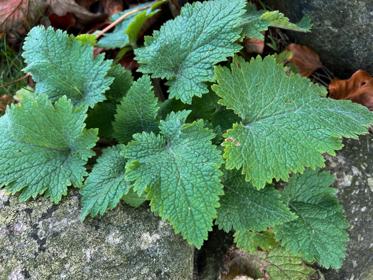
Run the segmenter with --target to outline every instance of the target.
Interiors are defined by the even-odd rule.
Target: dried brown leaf
[[[7,32],[11,30],[26,29],[36,23],[44,12],[46,7],[45,1],[41,0],[0,0],[0,32]]]
[[[246,38],[244,41],[245,50],[249,53],[262,54],[265,46],[264,41],[262,40],[257,39],[253,38]]]
[[[362,70],[358,70],[349,79],[345,80],[333,79],[329,85],[329,97],[336,99],[347,99],[352,101],[363,105],[367,107],[371,110],[373,110],[373,77],[366,72]]]
[[[289,62],[293,64],[297,69],[301,76],[309,77],[312,73],[318,69],[323,67],[318,54],[308,47],[307,46],[291,43],[287,48],[287,50],[291,52],[292,56],[290,57]]]
[[[5,112],[6,106],[14,102],[14,100],[12,96],[8,95],[1,95],[0,98],[0,115],[1,115]]]

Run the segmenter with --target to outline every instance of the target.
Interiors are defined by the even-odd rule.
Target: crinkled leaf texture
[[[307,170],[303,175],[293,176],[284,191],[284,199],[288,202],[289,206],[300,218],[276,227],[275,228],[276,239],[281,240],[282,245],[291,252],[302,255],[309,262],[316,261],[325,268],[337,268],[341,267],[345,254],[348,237],[347,232],[348,224],[343,214],[343,210],[336,197],[336,189],[329,187],[334,182],[334,177],[327,172],[323,172]]]
[[[32,94],[22,96],[21,104],[9,107],[5,115],[0,118],[0,172],[0,186],[6,186],[7,190],[13,193],[21,192],[20,197],[22,201],[35,197],[46,192],[52,201],[56,203],[60,201],[62,196],[66,194],[68,186],[73,185],[80,187],[83,180],[83,176],[87,175],[85,165],[89,157],[94,154],[90,149],[95,145],[97,138],[97,130],[85,129],[86,108],[82,106],[73,107],[72,102],[65,97],[60,98],[53,105],[46,95]]]
[[[276,248],[269,253],[266,259],[268,265],[265,269],[269,275],[270,279],[277,280],[309,280],[311,275],[315,272],[312,268],[305,265],[301,257],[288,252],[282,248]]]
[[[65,95],[72,100],[74,105],[87,105],[92,107],[99,102],[105,100],[104,92],[108,89],[114,79],[106,76],[111,66],[111,61],[105,61],[102,54],[94,58],[93,51],[93,47],[87,44],[83,44],[65,32],[58,30],[56,31],[50,27],[46,29],[40,26],[33,28],[27,36],[23,47],[24,51],[22,55],[25,59],[27,66],[23,71],[31,73],[33,79],[36,83],[36,93],[46,93],[53,101]]]
[[[93,108],[88,111],[88,117],[86,121],[87,127],[92,128],[99,128],[99,136],[109,139],[113,137],[113,126],[114,116],[116,112],[117,104],[130,88],[133,82],[133,78],[131,72],[118,64],[114,64],[107,75],[114,78],[109,90],[105,92],[106,100],[97,104]]]
[[[193,96],[200,96],[208,92],[208,86],[204,83],[213,80],[213,65],[225,60],[240,50],[241,46],[235,43],[240,37],[242,16],[245,11],[245,0],[212,0],[201,3],[186,4],[181,10],[181,14],[173,20],[167,21],[159,31],[155,31],[152,38],[148,38],[145,42],[145,48],[135,49],[136,59],[140,65],[139,71],[152,74],[152,77],[164,78],[168,80],[170,97],[179,99],[183,102],[190,104]]]
[[[131,140],[133,134],[143,132],[156,132],[158,129],[157,113],[159,108],[157,98],[155,97],[151,81],[149,76],[145,75],[134,82],[127,94],[122,100],[120,104],[117,107],[117,112],[113,123],[114,133],[114,137],[121,143],[126,143]]]
[[[314,168],[324,166],[323,153],[335,154],[335,150],[342,149],[341,137],[356,138],[360,134],[367,133],[369,125],[373,123],[373,114],[363,107],[348,101],[338,101],[326,98],[326,90],[308,80],[296,74],[287,74],[282,66],[276,63],[275,58],[267,55],[263,60],[259,57],[248,62],[238,57],[234,58],[231,68],[216,66],[216,74],[217,84],[213,85],[213,89],[221,99],[219,103],[234,111],[243,120],[225,133],[224,154],[227,169],[242,169],[247,181],[251,182],[258,189],[263,188],[266,183],[271,183],[273,179],[287,181],[291,172],[303,172],[306,167]]]
[[[122,48],[128,46],[136,47],[136,43],[138,38],[139,33],[145,22],[157,14],[160,10],[156,8],[165,1],[156,1],[152,3],[139,4],[135,7],[118,13],[113,15],[110,19],[113,22],[125,14],[131,13],[137,10],[139,11],[129,16],[120,23],[116,25],[113,31],[104,35],[104,37],[99,40],[97,45],[102,48],[109,49]],[[148,9],[144,10],[139,10],[141,7],[149,7]]]
[[[124,156],[125,150],[125,145],[117,145],[104,150],[102,155],[98,159],[92,171],[87,179],[81,192],[82,198],[82,206],[81,219],[84,220],[84,218],[90,214],[93,217],[97,215],[102,215],[108,210],[115,208],[118,204],[123,196],[128,193],[130,186],[129,182],[125,178],[125,165],[126,161]]]
[[[277,245],[277,243],[273,235],[274,234],[267,231],[262,232],[258,232],[249,230],[244,230],[242,231],[236,231],[234,234],[234,242],[236,243],[237,247],[248,252],[254,252],[259,248],[262,250],[269,250],[273,248]]]
[[[134,181],[134,190],[141,195],[146,191],[151,203],[152,210],[171,223],[177,233],[181,232],[182,236],[190,243],[199,248],[207,237],[209,231],[212,227],[213,220],[216,216],[216,209],[219,205],[219,196],[223,194],[223,188],[220,181],[221,173],[219,168],[222,163],[222,158],[216,146],[212,145],[211,140],[215,136],[211,131],[203,127],[203,122],[184,123],[190,111],[182,111],[175,113],[171,113],[160,125],[160,134],[148,133],[135,134],[132,141],[127,146],[126,156],[130,161],[126,167],[127,178]]]
[[[296,31],[301,32],[310,32],[312,25],[309,18],[305,17],[298,23],[291,23],[288,18],[278,11],[271,11],[257,10],[253,4],[248,4],[247,12],[243,18],[243,35],[246,37],[264,40],[264,36],[262,33],[268,30],[269,27],[274,27]]]
[[[283,202],[279,192],[271,186],[268,186],[261,190],[255,189],[251,184],[246,182],[243,176],[238,172],[230,172],[225,176],[224,185],[224,196],[222,197],[220,202],[221,206],[218,210],[218,216],[216,220],[216,224],[227,232],[233,229],[237,231],[244,231],[249,229],[259,231],[267,229],[269,227],[285,223],[295,219],[296,217]]]

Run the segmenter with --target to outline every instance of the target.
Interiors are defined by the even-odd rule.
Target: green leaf
[[[301,257],[291,254],[285,250],[281,248],[277,248],[269,253],[266,260],[268,263],[266,270],[271,280],[309,280],[311,275],[316,272],[312,268],[305,265]]]
[[[263,232],[257,232],[249,230],[245,230],[241,231],[236,231],[234,234],[234,242],[236,243],[237,247],[248,252],[254,252],[259,248],[262,250],[269,250],[275,247],[277,244],[273,234],[267,231]]]
[[[74,105],[87,105],[92,107],[99,102],[105,100],[104,92],[108,89],[114,79],[106,77],[111,65],[111,61],[104,61],[104,55],[93,56],[93,47],[89,45],[83,44],[67,34],[67,33],[60,30],[55,31],[50,27],[46,29],[40,26],[33,28],[27,36],[23,47],[24,51],[22,55],[25,59],[27,66],[24,71],[32,74],[33,79],[36,83],[36,93],[46,93],[53,101],[64,95],[71,99]]]
[[[245,0],[211,0],[200,3],[186,4],[181,10],[180,15],[173,20],[167,21],[159,30],[153,33],[153,37],[145,40],[145,48],[135,49],[136,59],[140,65],[139,70],[143,73],[151,73],[153,77],[164,78],[168,80],[170,97],[179,99],[183,102],[190,104],[193,96],[201,96],[209,91],[205,82],[213,81],[213,65],[223,61],[240,50],[241,46],[235,43],[240,37],[242,16],[245,11]]]
[[[347,232],[348,224],[343,214],[343,210],[336,197],[336,190],[328,186],[333,182],[334,177],[327,172],[320,172],[307,170],[304,175],[294,176],[290,179],[289,183],[284,192],[284,199],[288,201],[289,207],[300,217],[291,222],[275,227],[276,238],[281,240],[282,245],[291,252],[300,254],[309,262],[316,261],[325,268],[337,268],[341,267],[345,254],[348,237]]]
[[[177,233],[181,232],[182,236],[190,243],[200,248],[212,227],[213,220],[216,216],[216,209],[219,205],[219,196],[223,194],[223,190],[220,180],[221,172],[219,168],[222,163],[221,155],[216,146],[210,144],[214,136],[208,129],[204,128],[202,120],[188,124],[184,123],[190,111],[182,111],[175,113],[171,113],[160,125],[160,134],[148,133],[134,134],[134,140],[127,145],[126,157],[131,160],[126,167],[127,179],[134,181],[134,190],[141,195],[146,191],[151,202],[152,210],[171,223]]]
[[[217,84],[213,85],[213,89],[221,99],[219,103],[234,111],[241,118],[241,122],[234,124],[232,128],[225,133],[224,154],[227,169],[241,169],[246,179],[259,189],[264,187],[266,183],[271,183],[273,179],[287,181],[291,172],[303,172],[306,167],[316,168],[324,166],[323,152],[334,155],[335,151],[342,148],[341,137],[356,138],[360,134],[367,133],[367,129],[373,122],[373,113],[364,107],[345,100],[336,100],[325,98],[326,90],[314,84],[307,79],[296,74],[287,75],[282,66],[276,63],[275,58],[269,56],[263,59],[259,57],[246,63],[242,58],[236,57],[231,65],[231,69],[224,67],[216,67],[216,74]]]
[[[126,161],[124,156],[125,150],[125,145],[117,145],[104,150],[102,155],[98,159],[92,171],[87,179],[81,192],[82,198],[82,205],[81,220],[84,220],[89,214],[93,217],[104,214],[107,210],[115,208],[118,204],[123,196],[130,190],[130,184],[125,178],[125,165]]]
[[[218,211],[218,215],[216,222],[220,229],[223,229],[228,232],[233,229],[237,231],[243,231],[249,229],[259,231],[267,229],[269,227],[285,223],[295,219],[296,217],[283,202],[281,199],[280,193],[271,186],[268,186],[261,190],[257,190],[250,184],[245,181],[244,177],[237,172],[229,172],[224,181],[224,190],[225,194],[221,199],[221,206]]]
[[[81,34],[77,36],[74,38],[82,44],[85,45],[89,45],[93,47],[96,43],[96,36],[93,34]]]
[[[123,200],[124,202],[132,207],[136,208],[142,205],[147,199],[145,194],[141,195],[139,195],[131,188],[127,194],[123,196]]]
[[[113,64],[113,65],[110,70],[109,69],[108,76],[115,78],[109,89],[105,94],[105,97],[106,95],[108,101],[110,101],[119,102],[126,94],[130,88],[133,82],[133,80],[132,73],[128,70],[119,64]]]
[[[305,17],[298,23],[291,23],[288,18],[284,16],[285,15],[278,11],[271,11],[257,10],[253,4],[249,4],[245,15],[243,19],[243,34],[245,37],[254,38],[261,40],[264,40],[264,35],[261,33],[267,31],[269,27],[274,27],[296,31],[301,32],[311,32],[312,25],[309,18]]]
[[[115,78],[109,89],[105,94],[107,100],[104,101],[97,104],[93,108],[88,111],[88,117],[86,121],[88,128],[99,128],[99,136],[109,139],[113,137],[113,125],[112,125],[116,111],[117,104],[127,92],[130,88],[133,82],[133,80],[131,72],[127,70],[120,65],[114,64],[110,70],[108,74],[109,76]]]
[[[117,113],[115,116],[115,121],[113,122],[114,136],[120,143],[126,143],[131,140],[133,134],[145,131],[146,132],[157,131],[158,129],[157,113],[159,108],[157,103],[157,99],[154,94],[152,85],[149,76],[143,76],[134,82],[127,95],[122,100],[120,104],[117,108]]]
[[[133,13],[115,27],[112,33],[106,33],[103,38],[99,40],[97,45],[102,48],[108,49],[123,48],[129,46],[136,47],[137,40],[142,27],[143,27],[144,23],[158,13],[161,10],[155,9],[166,1],[155,1],[150,3],[140,4],[133,8],[117,13],[112,16],[110,20],[113,22],[125,14]],[[141,10],[141,8],[147,8],[145,7],[150,7],[145,10]],[[134,11],[138,10],[138,12]]]
[[[21,192],[19,199],[24,201],[32,197],[34,198],[46,192],[52,201],[56,203],[60,201],[62,196],[66,195],[68,186],[73,185],[78,187],[82,185],[83,177],[87,174],[85,168],[88,159],[94,154],[90,149],[95,145],[97,138],[97,130],[89,130],[85,129],[86,110],[83,106],[73,107],[72,103],[65,97],[61,98],[53,105],[46,95],[32,94],[22,96],[21,104],[9,107],[5,115],[0,118],[0,163],[0,187],[6,186],[6,189],[12,193]]]

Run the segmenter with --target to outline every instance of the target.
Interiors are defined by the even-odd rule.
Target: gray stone
[[[287,0],[265,0],[270,6],[283,12],[293,21],[299,20],[302,16],[307,14],[311,17],[313,24],[313,31],[307,34],[291,33],[300,43],[307,45],[311,47],[320,54],[323,63],[335,72],[343,76],[347,76],[358,69],[363,69],[373,74],[373,0]]]
[[[4,191],[0,190],[0,279],[18,280],[25,279],[47,280],[60,279],[71,279],[75,280],[86,279],[103,279],[107,280],[116,279],[136,280],[153,279],[187,280],[193,278],[193,249],[180,237],[175,234],[170,226],[156,217],[145,207],[134,209],[123,205],[110,212],[101,219],[88,219],[83,223],[79,221],[79,196],[73,193],[59,205],[53,205],[48,201],[42,198],[31,202],[21,203],[14,197],[9,197]]]
[[[326,280],[373,280],[373,135],[371,134],[365,136],[361,136],[359,140],[346,140],[344,149],[338,153],[336,157],[332,158],[328,158],[328,167],[337,178],[336,183],[338,190],[338,196],[344,206],[345,212],[350,224],[350,240],[346,259],[342,267],[339,271],[329,270],[325,275]]]

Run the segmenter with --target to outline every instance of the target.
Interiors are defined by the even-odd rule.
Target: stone
[[[328,169],[337,177],[335,185],[338,190],[338,196],[342,203],[347,217],[350,224],[350,239],[346,258],[342,267],[339,271],[331,270],[325,272],[325,280],[351,280],[356,279],[366,280],[373,279],[373,189],[372,185],[373,173],[373,134],[368,134],[359,138],[359,140],[349,140],[345,141],[345,147],[338,153],[336,157],[328,157]]]
[[[39,280],[68,279],[78,280],[82,279],[133,280],[153,279],[188,280],[193,278],[194,249],[190,246],[179,236],[175,234],[170,226],[153,215],[147,207],[141,207],[136,209],[123,205],[109,212],[101,219],[88,218],[82,223],[79,219],[79,195],[75,193],[66,198],[58,205],[53,205],[47,200],[43,198],[25,203],[20,203],[16,197],[7,195],[4,191],[0,189],[0,280],[14,280],[31,279]]]
[[[305,14],[311,17],[313,24],[312,32],[304,34],[291,32],[291,36],[298,42],[311,47],[319,54],[323,63],[342,78],[347,78],[358,69],[362,69],[373,74],[373,0],[310,0],[266,0],[270,7],[281,11],[295,22],[301,19]]]

